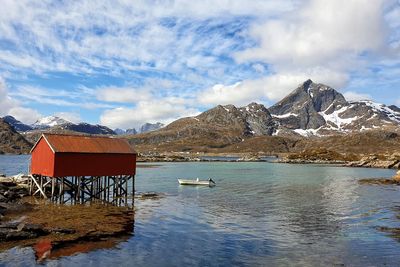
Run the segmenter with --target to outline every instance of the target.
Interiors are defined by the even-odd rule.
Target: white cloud
[[[204,105],[229,104],[243,105],[253,101],[279,100],[303,81],[310,78],[317,82],[325,83],[338,89],[343,88],[354,72],[363,71],[373,60],[382,59],[381,52],[387,49],[386,38],[390,35],[393,47],[399,35],[391,33],[399,24],[398,9],[389,10],[385,20],[382,6],[389,1],[341,0],[289,0],[285,1],[247,0],[192,1],[184,0],[158,1],[106,1],[58,1],[45,0],[39,2],[4,0],[0,12],[0,32],[5,48],[0,49],[0,70],[29,75],[34,72],[44,75],[48,72],[62,71],[82,74],[82,83],[93,87],[75,89],[41,88],[33,84],[21,87],[13,86],[13,90],[2,97],[0,88],[0,109],[11,109],[10,98],[17,99],[27,105],[34,103],[63,107],[77,107],[87,109],[107,108],[101,119],[112,124],[127,125],[131,123],[139,123],[139,119],[130,118],[143,111],[146,115],[143,120],[171,120],[180,111],[180,116],[191,113],[199,103]],[[118,76],[125,86],[108,86],[115,81],[108,76]],[[100,79],[93,85],[89,74],[99,75]],[[116,109],[117,103],[133,106]],[[122,110],[129,114],[123,118]],[[157,103],[167,105],[158,108]],[[346,89],[359,92],[357,88]],[[199,88],[205,88],[202,92],[198,92]],[[367,75],[358,75],[364,79]]]
[[[259,45],[237,53],[235,57],[238,62],[261,61],[268,63],[273,74],[257,80],[247,82],[259,87],[258,92],[263,92],[269,99],[276,100],[283,96],[301,82],[309,78],[316,82],[324,83],[338,89],[343,88],[350,79],[350,72],[361,70],[369,64],[366,54],[384,54],[387,47],[385,43],[387,31],[384,22],[383,1],[343,0],[332,1],[328,0],[312,0],[304,3],[301,8],[276,19],[268,20],[261,24],[254,24],[249,32],[250,36],[259,41]]]
[[[337,62],[347,57],[355,57],[366,51],[375,51],[383,48],[385,31],[383,19],[382,1],[346,0],[311,0],[301,9],[275,20],[270,20],[263,24],[254,26],[249,33],[260,42],[260,46],[238,53],[236,58],[240,61],[255,60],[262,60],[274,64],[276,68],[307,67],[313,67],[320,64],[335,66]]]
[[[99,69],[117,72],[121,70],[150,68],[145,63],[151,63],[157,69],[170,70],[177,67],[184,68],[187,60],[187,64],[199,66],[203,63],[213,62],[213,57],[200,57],[199,50],[211,42],[215,49],[226,49],[231,41],[215,45],[215,39],[210,35],[211,41],[198,42],[193,37],[193,33],[180,35],[177,27],[163,25],[160,21],[170,18],[172,23],[177,23],[191,21],[195,23],[206,19],[236,16],[270,16],[278,14],[293,8],[292,1],[273,1],[257,0],[249,2],[245,0],[222,0],[217,2],[210,0],[196,2],[184,0],[162,1],[114,1],[100,0],[95,2],[91,1],[69,1],[55,2],[48,0],[39,2],[4,0],[0,13],[0,34],[2,38],[13,43],[13,49],[0,51],[0,65],[18,68],[27,68],[37,72],[54,71],[95,72]],[[189,23],[185,27],[192,27]]]
[[[135,103],[135,102],[148,100],[152,98],[152,94],[149,89],[146,88],[142,89],[131,88],[111,87],[107,87],[105,88],[100,88],[97,92],[97,99],[104,101],[110,102],[129,103]]]
[[[250,102],[258,95],[256,90],[254,93],[254,87],[246,87],[243,83],[239,82],[232,85],[226,85],[218,84],[198,94],[198,99],[201,104],[210,105],[216,105],[220,104],[224,105],[228,104],[243,105]]]
[[[162,99],[164,100],[142,101],[138,102],[136,106],[132,108],[122,107],[117,108],[105,111],[101,116],[100,120],[102,124],[114,129],[117,128],[138,128],[143,124],[147,122],[153,123],[160,122],[167,124],[180,117],[197,115],[199,110],[182,105],[177,104],[178,101],[169,101],[169,99]]]
[[[37,120],[43,116],[36,110],[29,108],[22,107],[18,106],[15,107],[12,107],[8,112],[8,114],[12,116],[18,120],[22,122],[27,124],[31,124],[35,122]]]
[[[6,84],[2,78],[0,78],[0,116],[8,115],[7,114],[8,112],[15,104],[8,95]]]
[[[105,103],[92,101],[96,93],[92,90],[85,87],[79,88],[76,90],[58,90],[32,86],[21,86],[16,89],[11,93],[8,94],[11,96],[20,99],[26,102],[31,102],[55,106],[70,107],[78,107],[84,109],[111,108],[115,106]]]
[[[260,73],[266,72],[265,71],[265,67],[261,64],[257,63],[257,64],[252,65],[253,69]]]
[[[373,98],[368,94],[359,93],[351,91],[348,91],[343,94],[346,99],[346,100],[351,101],[367,100],[371,100]]]
[[[293,72],[273,74],[262,78],[251,80],[246,80],[230,85],[223,85],[219,84],[214,86],[199,93],[197,97],[199,102],[206,105],[229,104],[233,104],[239,106],[246,105],[253,101],[260,102],[266,99],[276,101],[281,99],[293,90],[300,84],[310,78],[315,82],[319,83],[323,83],[338,89],[342,88],[346,83],[348,78],[347,74],[334,72],[327,69],[314,69],[310,71],[301,73]]]
[[[25,123],[32,123],[41,116],[38,111],[20,106],[18,102],[12,99],[9,95],[6,84],[2,78],[0,78],[0,117],[7,115],[10,115],[21,121]]]

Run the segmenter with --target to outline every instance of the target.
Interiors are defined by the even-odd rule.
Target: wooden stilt
[[[55,186],[55,178],[50,178],[51,180],[51,198],[53,199],[54,198]]]
[[[79,175],[77,178],[77,197],[78,203],[80,199],[81,187],[81,178]]]
[[[83,176],[59,177],[49,177],[38,175],[32,175],[28,185],[30,194],[34,196],[38,194],[44,198],[51,197],[52,201],[63,203],[71,202],[71,204],[76,203],[84,203],[88,201],[97,200],[104,202],[112,203],[116,205],[127,205],[134,202],[135,188],[135,175],[96,176],[91,177]],[[70,191],[69,197],[65,197],[66,190]],[[128,202],[131,197],[132,202]]]
[[[37,187],[38,189],[32,194],[34,195],[38,192],[40,192],[45,199],[47,199],[47,197],[43,190],[41,184],[42,186],[42,180],[41,180],[38,182],[35,177],[32,176],[32,180],[33,182]],[[39,176],[38,179],[41,179],[41,176]]]

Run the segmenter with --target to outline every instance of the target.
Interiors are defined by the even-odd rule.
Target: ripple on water
[[[267,163],[162,163],[156,168],[139,168],[135,188],[141,192],[155,192],[164,193],[166,197],[135,201],[135,232],[133,237],[113,249],[99,250],[55,260],[51,264],[107,266],[111,265],[168,266],[200,265],[205,266],[325,266],[337,265],[360,266],[396,266],[399,261],[400,240],[384,230],[399,227],[400,192],[398,188],[362,185],[357,181],[362,178],[387,177],[394,175],[392,170],[359,169],[324,166],[275,164]],[[28,249],[15,249],[0,253],[0,259],[7,263],[18,263],[17,254],[20,261],[28,265],[34,261]],[[215,188],[180,187],[176,179],[181,177],[194,178],[212,178],[218,183]]]

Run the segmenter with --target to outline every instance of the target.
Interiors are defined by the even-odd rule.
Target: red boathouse
[[[75,194],[84,197],[85,193],[90,196],[96,198],[110,194],[110,190],[114,190],[111,194],[114,198],[121,196],[122,193],[127,194],[127,184],[130,179],[134,180],[136,170],[136,153],[126,140],[118,138],[91,136],[74,135],[56,134],[50,134],[44,133],[39,139],[31,150],[31,165],[30,170],[33,178],[32,185],[36,192],[32,191],[33,195],[40,192],[46,198],[46,186],[52,183],[51,195],[54,196],[55,191],[59,190],[59,195],[63,194],[64,184],[69,188],[76,190]],[[134,181],[133,180],[132,187],[134,191]]]

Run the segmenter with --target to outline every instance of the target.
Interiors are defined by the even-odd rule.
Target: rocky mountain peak
[[[279,123],[283,127],[302,135],[325,135],[340,132],[344,132],[361,131],[400,124],[400,114],[399,109],[395,106],[388,106],[370,101],[364,101],[348,102],[342,94],[327,85],[315,83],[310,80],[307,80],[286,97],[275,105],[269,109],[272,115]]]
[[[16,119],[12,116],[8,115],[8,116],[3,117],[3,120],[13,127],[17,132],[22,132],[29,131],[33,129],[32,127],[28,125],[23,123],[20,121]]]
[[[28,153],[32,145],[21,135],[17,132],[15,131],[14,127],[10,125],[5,121],[1,118],[0,119],[0,154],[7,153]]]
[[[44,129],[49,128],[54,126],[58,126],[66,124],[70,124],[71,122],[57,116],[46,116],[48,117],[44,117],[38,120],[30,126],[35,129]]]
[[[157,130],[165,126],[163,123],[158,122],[156,123],[147,123],[143,124],[140,128],[140,133],[144,133]]]
[[[207,145],[213,148],[222,148],[229,144],[237,144],[251,140],[258,140],[251,137],[272,136],[288,137],[309,136],[324,136],[357,133],[377,129],[392,129],[400,126],[400,109],[396,106],[388,106],[370,101],[364,101],[348,102],[341,93],[326,85],[307,80],[298,86],[295,90],[276,104],[267,109],[264,105],[253,102],[243,107],[237,107],[233,105],[219,105],[206,111],[194,117],[183,118],[173,122],[159,131],[155,131],[148,135],[140,135],[135,143],[173,143],[178,144],[186,149],[192,144],[199,146]]]
[[[279,123],[290,129],[297,129],[301,130],[312,129],[317,129],[323,126],[326,122],[320,112],[324,112],[326,114],[332,114],[333,111],[340,107],[348,105],[348,104],[343,95],[332,88],[323,84],[314,83],[312,80],[307,80],[296,88],[293,92],[276,104],[268,109],[274,118],[279,119]]]
[[[311,79],[307,79],[309,80],[304,81],[301,87],[305,90],[308,91],[308,90],[313,83],[314,85],[314,83]]]
[[[387,107],[389,108],[393,111],[400,113],[400,108],[395,105],[391,105]]]
[[[221,125],[226,125],[239,124],[243,122],[243,119],[241,114],[239,110],[233,105],[229,105],[221,106],[223,105],[219,105],[215,107],[200,114],[200,115],[196,116],[196,118],[206,123],[211,123]]]
[[[267,135],[271,135],[275,130],[276,125],[268,110],[264,105],[253,102],[246,106],[239,108],[233,105],[224,105],[226,106],[219,105],[214,108],[210,109],[195,117],[196,119],[205,123],[228,127],[232,127],[236,129],[241,129],[243,135],[248,136]]]

